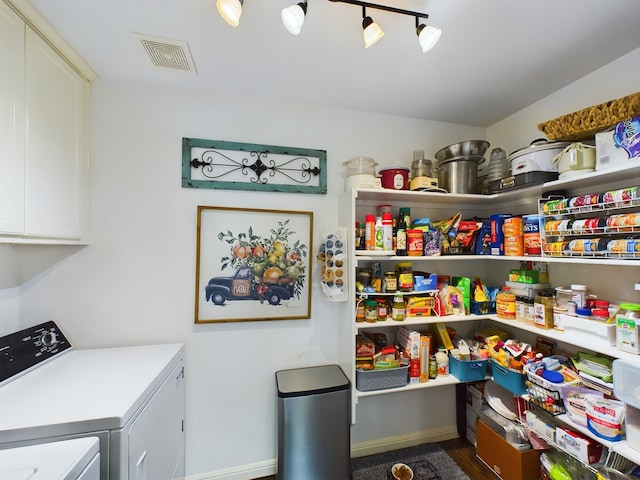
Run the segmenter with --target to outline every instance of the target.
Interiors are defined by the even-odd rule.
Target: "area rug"
[[[414,475],[414,480],[471,480],[441,447],[435,444],[423,444],[416,446],[392,451],[379,454],[361,457],[352,459],[352,480],[392,480],[391,467],[396,463],[405,463],[413,469]]]

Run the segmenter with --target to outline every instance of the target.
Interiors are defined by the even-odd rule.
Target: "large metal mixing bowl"
[[[440,163],[447,160],[447,159],[459,157],[483,157],[490,145],[489,142],[482,140],[469,140],[450,145],[439,150],[435,155],[436,160]]]

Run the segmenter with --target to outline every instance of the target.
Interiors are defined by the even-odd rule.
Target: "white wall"
[[[240,469],[261,462],[273,462],[276,451],[276,405],[275,372],[281,369],[337,362],[337,322],[349,321],[343,305],[324,301],[314,284],[311,319],[267,322],[193,325],[197,204],[314,211],[316,247],[323,229],[336,225],[337,195],[343,191],[343,162],[357,155],[372,156],[383,166],[412,163],[412,149],[423,149],[432,154],[441,147],[465,139],[485,136],[482,129],[245,98],[221,98],[209,94],[98,80],[94,88],[92,138],[92,243],[24,285],[21,300],[21,323],[26,326],[51,318],[57,321],[77,348],[162,342],[186,342],[187,358],[187,472],[192,475]],[[328,150],[328,195],[314,195],[185,189],[181,187],[181,140],[182,136]],[[416,429],[455,424],[452,413],[417,423]],[[375,435],[381,436],[395,429],[381,430],[376,421]]]
[[[312,210],[315,216],[314,245],[318,244],[322,230],[335,224],[338,194],[343,189],[342,162],[359,155],[374,157],[383,166],[410,164],[413,149],[424,149],[430,158],[439,148],[464,139],[487,137],[484,129],[248,98],[226,98],[200,92],[190,92],[100,79],[95,83],[92,126],[92,243],[28,281],[19,292],[0,290],[0,313],[18,313],[23,327],[54,318],[77,348],[185,341],[187,354],[187,474],[204,478],[252,478],[272,473],[276,449],[276,396],[274,374],[277,370],[337,362],[337,322],[350,321],[342,305],[323,301],[315,284],[311,320],[201,325],[193,324],[196,226],[196,205]],[[328,192],[327,196],[186,189],[180,187],[182,136],[222,140],[325,149],[328,157]],[[450,429],[455,425],[450,391],[431,389],[428,395],[379,396],[361,403],[353,433],[354,442],[373,443],[383,438]],[[535,123],[565,112],[554,96],[537,104],[535,112],[525,112],[488,131],[507,151],[529,143]],[[639,50],[630,54],[636,67],[617,62],[599,72],[621,88],[620,95],[632,92],[620,76],[637,74]],[[588,105],[600,101],[603,86],[588,79],[573,86]]]

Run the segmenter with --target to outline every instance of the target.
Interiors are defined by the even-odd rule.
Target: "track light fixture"
[[[216,0],[216,6],[219,13],[226,22],[230,25],[235,27],[239,25],[239,22],[242,11],[243,0]]]
[[[365,48],[372,46],[383,37],[384,33],[380,27],[371,17],[366,14],[366,7],[414,17],[415,21],[416,33],[420,47],[424,53],[430,51],[440,39],[442,32],[439,28],[420,23],[420,19],[427,19],[429,14],[356,0],[328,0],[337,3],[345,3],[362,7],[362,19],[363,37]],[[282,9],[281,15],[283,24],[291,34],[299,35],[307,14],[308,2],[305,0]],[[239,25],[244,0],[216,0],[217,9],[224,20],[234,27]]]
[[[363,34],[366,48],[372,45],[380,39],[384,34],[380,27],[374,22],[371,17],[366,16],[365,9],[372,8],[409,16],[415,17],[416,28],[416,32],[419,38],[419,43],[422,49],[425,53],[432,49],[439,39],[441,34],[441,30],[424,24],[420,24],[419,20],[429,18],[428,14],[424,13],[406,10],[388,6],[376,4],[358,0],[328,0],[332,2],[343,3],[360,6],[363,8]]]
[[[300,33],[307,11],[307,0],[290,6],[283,9],[281,15],[284,26],[291,34],[296,35]]]
[[[362,12],[363,19],[362,23],[364,44],[366,49],[367,48],[378,42],[384,35],[384,33],[378,24],[374,22],[372,18],[366,15],[366,9],[363,5],[362,9],[363,13]]]
[[[419,44],[422,49],[423,53],[427,53],[433,48],[440,38],[442,33],[441,29],[432,26],[428,26],[424,24],[420,24],[417,16],[416,19],[416,33],[418,36],[418,40]]]

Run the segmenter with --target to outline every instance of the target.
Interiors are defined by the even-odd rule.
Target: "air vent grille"
[[[187,44],[183,42],[144,35],[134,33],[134,35],[141,43],[152,62],[156,66],[186,71],[197,72]]]

